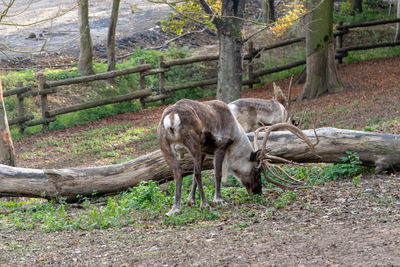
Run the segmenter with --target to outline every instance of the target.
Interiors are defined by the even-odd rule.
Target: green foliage
[[[334,164],[325,169],[324,174],[327,180],[335,180],[341,177],[357,176],[357,175],[365,173],[369,171],[369,168],[362,166],[362,162],[357,154],[349,151],[346,151],[347,156],[343,157],[340,157],[343,163],[338,164]]]
[[[350,62],[357,61],[370,60],[376,58],[388,57],[392,57],[400,55],[400,46],[394,46],[396,47],[379,48],[361,51],[351,51],[349,52],[347,57],[343,58],[343,62]]]
[[[293,191],[287,191],[289,192],[285,192],[279,197],[274,201],[272,201],[273,206],[278,209],[284,208],[285,207],[289,204],[297,200],[297,196],[295,192]]]
[[[350,0],[346,0],[348,1],[341,2],[339,11],[334,13],[334,23],[339,22],[337,21],[342,21],[346,23],[355,23],[369,21],[384,19],[392,18],[394,17],[387,14],[387,10],[381,9],[380,10],[378,1],[373,0],[369,1],[364,1],[363,6],[363,12],[357,12],[353,15],[352,13]]]
[[[326,167],[320,164],[314,167],[298,167],[286,168],[285,170],[292,176],[305,181],[310,185],[321,185],[328,181],[335,180],[341,178],[352,177],[356,177],[363,174],[372,172],[372,169],[369,167],[362,166],[362,162],[357,154],[346,150],[346,156],[340,158],[343,163],[338,163],[332,164]]]

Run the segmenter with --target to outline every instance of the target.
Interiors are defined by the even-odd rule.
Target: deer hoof
[[[225,206],[228,204],[221,198],[216,199],[218,198],[214,199],[214,201],[213,201],[215,205],[218,205]]]
[[[166,216],[167,216],[169,217],[179,213],[180,212],[180,208],[173,207],[167,214],[166,212]]]
[[[200,206],[200,208],[201,210],[210,208],[210,206],[206,201],[205,203],[201,203]]]
[[[195,199],[190,196],[186,199],[186,203],[188,206],[192,206],[195,205],[196,202]]]

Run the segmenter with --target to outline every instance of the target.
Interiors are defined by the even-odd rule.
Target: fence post
[[[18,102],[17,107],[18,105],[18,117],[23,117],[25,116],[24,99],[24,98],[23,94],[19,93],[21,94],[17,94]],[[24,132],[24,125],[25,121],[23,121],[19,123],[19,131],[22,135]],[[17,84],[17,88],[19,88],[23,86],[23,84],[22,82],[18,82]]]
[[[336,27],[339,32],[339,34],[336,39],[336,48],[338,49],[343,48],[343,21],[339,21],[337,27]],[[339,56],[338,61],[340,65],[343,61],[342,58],[342,53],[339,53]]]
[[[43,93],[45,94],[40,94],[41,104],[41,113],[43,122],[42,127],[42,131],[45,132],[48,130],[49,130],[49,123],[47,120],[46,114],[48,111],[48,103],[47,94]],[[45,89],[46,79],[44,75],[43,74],[39,74],[38,76],[39,80],[39,93]]]
[[[254,58],[254,54],[253,56],[254,50],[254,44],[251,40],[248,45],[248,51],[250,56],[251,56],[249,60],[248,59],[247,72],[248,80],[252,80],[254,79],[253,66],[252,62]],[[248,86],[248,88],[252,88],[253,86],[253,84],[251,82]]]
[[[159,75],[159,93],[161,94],[165,94],[165,74],[164,72],[160,72]],[[163,56],[159,56],[158,59],[159,63],[158,66],[161,70],[163,67]],[[162,105],[165,105],[165,99],[162,99],[161,102]]]
[[[145,90],[146,88],[146,82],[145,78],[144,71],[140,71],[139,74],[139,78],[140,90]],[[144,109],[146,108],[146,104],[144,100],[144,98],[140,98],[140,102],[142,107],[142,109]],[[141,58],[139,60],[139,65],[143,65],[144,64],[144,60],[145,59]]]

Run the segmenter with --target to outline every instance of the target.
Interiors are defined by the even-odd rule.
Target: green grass
[[[394,46],[396,47],[379,48],[367,50],[359,51],[350,51],[347,57],[343,58],[343,62],[347,62],[360,61],[369,60],[377,58],[391,57],[398,56],[400,55],[400,46]]]
[[[134,158],[141,154],[148,149],[157,145],[156,124],[144,127],[136,126],[130,123],[122,123],[120,124],[113,124],[99,128],[92,128],[82,132],[77,135],[73,135],[66,137],[51,136],[44,138],[33,145],[31,150],[20,154],[21,159],[32,159],[40,157],[47,158],[57,158],[60,152],[64,159],[71,158],[78,158],[84,161],[88,158],[93,158],[97,160],[101,160],[105,163],[113,164],[118,163],[125,162]]]
[[[395,18],[395,14],[391,15],[388,15],[388,11],[386,9],[382,9],[379,2],[380,1],[370,0],[363,1],[363,12],[357,12],[353,15],[350,9],[350,1],[348,0],[346,1],[340,2],[340,8],[338,12],[334,12],[334,23],[341,21],[350,24],[368,21],[380,20],[384,19]]]

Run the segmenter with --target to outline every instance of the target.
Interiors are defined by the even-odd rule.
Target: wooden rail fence
[[[150,64],[145,64],[144,60],[140,58],[139,65],[134,67],[86,76],[54,81],[47,81],[43,75],[38,77],[38,88],[31,86],[23,86],[20,82],[15,89],[4,90],[3,94],[5,98],[16,94],[18,100],[17,105],[17,117],[8,120],[10,125],[18,124],[21,133],[27,127],[43,124],[43,130],[48,129],[49,123],[55,121],[57,115],[78,111],[101,106],[135,99],[139,99],[142,107],[145,107],[146,103],[160,101],[164,104],[165,99],[169,98],[171,92],[191,88],[213,85],[217,85],[217,78],[213,78],[205,80],[167,86],[165,84],[165,73],[169,71],[172,66],[184,65],[202,62],[215,61],[220,57],[217,54],[165,61],[161,55],[158,59],[158,67],[153,70]],[[49,110],[48,103],[48,95],[56,93],[58,87],[62,86],[108,79],[139,72],[139,88],[127,94],[98,100],[57,109]],[[259,77],[265,75],[289,69],[306,64],[306,59],[271,68],[263,69],[255,71],[252,61],[266,51],[306,41],[304,37],[299,37],[268,45],[255,49],[252,43],[249,43],[248,52],[244,57],[244,60],[248,61],[246,72],[248,79],[243,81],[243,85],[251,87],[255,84],[260,82]],[[383,47],[391,47],[400,45],[400,41],[347,47],[343,47],[344,36],[349,33],[351,29],[393,23],[400,23],[400,19],[393,19],[389,20],[384,20],[345,25],[339,22],[337,26],[334,34],[336,38],[336,57],[341,64],[343,58],[347,56],[349,51],[362,50]],[[27,113],[24,106],[24,98],[40,96],[40,100],[41,118],[36,118],[32,115]],[[153,93],[151,89],[146,88],[146,76],[150,75],[158,75],[159,81],[158,91]]]

